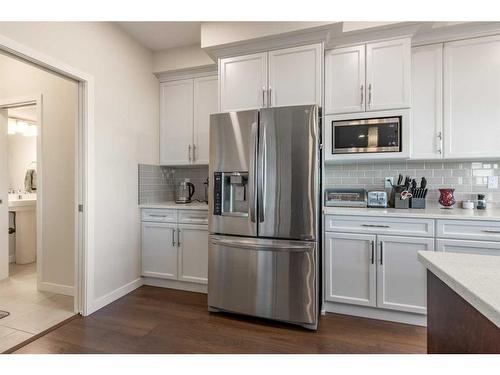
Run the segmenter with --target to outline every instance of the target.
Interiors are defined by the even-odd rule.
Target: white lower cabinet
[[[208,272],[208,232],[206,226],[200,225],[179,224],[179,242],[178,279],[183,281],[207,284],[208,280],[207,276]]]
[[[377,236],[378,246],[377,269],[377,306],[383,308],[416,313],[426,313],[426,268],[418,261],[417,256],[418,251],[434,251],[434,238],[424,238],[389,236],[381,235]]]
[[[175,280],[177,289],[185,285],[194,285],[186,283],[207,284],[208,280],[208,226],[189,223],[195,219],[201,222],[206,222],[207,211],[188,211],[181,210],[172,217],[171,222],[162,222],[164,215],[154,214],[154,209],[144,210],[142,215],[143,219],[142,226],[142,276],[158,279]],[[149,221],[144,221],[146,217]]]
[[[176,244],[177,224],[142,222],[142,275],[151,277],[177,280],[177,261],[178,253]]]
[[[436,251],[473,254],[486,255],[493,255],[500,256],[500,242],[479,241],[475,240],[465,240],[443,239],[438,239],[436,242]]]
[[[348,303],[366,306],[376,306],[376,285],[375,250],[376,235],[370,235],[329,233],[325,233],[325,300],[335,302]]]

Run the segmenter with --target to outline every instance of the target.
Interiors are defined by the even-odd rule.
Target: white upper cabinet
[[[499,145],[500,135],[500,36],[496,36],[477,38],[454,42],[446,43],[444,49],[444,154],[446,158],[495,158],[500,157],[500,149]]]
[[[160,84],[160,165],[181,165],[208,164],[209,132],[209,114],[218,112],[217,103],[217,76],[207,76],[198,78],[164,82]]]
[[[322,55],[323,47],[321,43],[229,58],[219,59],[219,108],[221,112],[263,108],[268,107],[307,104],[316,104],[321,105],[322,87]]]
[[[322,48],[321,44],[310,45],[277,50],[269,52],[269,80],[268,89],[269,107],[308,104],[316,104],[321,105],[321,80],[322,74],[321,70],[322,52]]]
[[[365,110],[365,45],[360,46],[350,47],[331,50],[326,52],[325,57],[325,113],[331,114],[344,113],[361,112]]]
[[[209,158],[209,132],[210,114],[218,112],[217,87],[218,80],[216,76],[211,76],[194,79],[194,116],[193,139],[193,153],[192,161],[197,164],[208,164]]]
[[[161,91],[160,134],[160,164],[171,164],[182,165],[190,163],[193,134],[193,83],[192,79],[161,83],[160,87]]]
[[[366,80],[367,100],[366,109],[370,111],[403,108],[410,107],[411,63],[411,42],[409,38],[394,40],[366,44]]]
[[[267,60],[268,54],[265,52],[248,55],[221,59],[219,61],[219,87],[220,111],[224,112],[248,109],[255,109],[267,106]]]
[[[442,147],[443,138],[442,107],[442,82],[443,44],[434,44],[425,46],[417,47],[412,48],[412,97],[411,158],[428,160],[433,159],[439,159],[443,157]]]

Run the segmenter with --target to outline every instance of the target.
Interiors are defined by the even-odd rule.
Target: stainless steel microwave
[[[394,116],[392,117],[384,117],[334,121],[331,122],[332,130],[332,154],[363,153],[401,152],[402,136],[401,138],[402,120],[402,116]]]

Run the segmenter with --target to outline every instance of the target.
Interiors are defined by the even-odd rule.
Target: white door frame
[[[78,120],[76,158],[76,199],[77,207],[75,207],[75,278],[74,286],[75,304],[75,311],[83,315],[87,315],[92,312],[92,306],[94,286],[93,274],[94,258],[94,165],[94,104],[95,100],[94,91],[95,84],[93,76],[9,38],[0,35],[0,50],[16,56],[43,68],[75,80],[79,82],[78,97]],[[82,213],[78,208],[82,206]]]

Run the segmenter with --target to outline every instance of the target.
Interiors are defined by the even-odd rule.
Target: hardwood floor
[[[21,348],[15,353],[426,353],[426,328],[334,314],[322,315],[318,331],[314,332],[294,326],[234,315],[207,312],[206,295],[174,290],[144,286],[88,317],[79,317]]]

